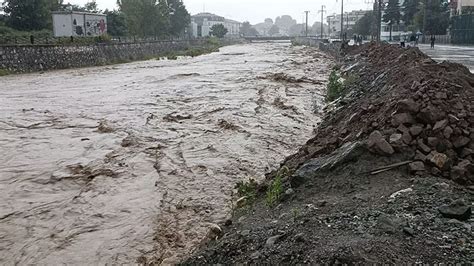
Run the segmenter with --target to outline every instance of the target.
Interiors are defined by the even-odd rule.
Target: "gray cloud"
[[[183,0],[191,14],[198,13],[204,11],[214,13],[232,19],[240,21],[249,21],[253,24],[261,22],[268,17],[274,19],[278,16],[283,15],[290,15],[300,23],[303,21],[303,13],[306,9],[311,11],[309,18],[310,22],[319,21],[321,16],[317,12],[321,7],[321,5],[325,5],[329,14],[340,12],[340,0],[253,0]],[[371,4],[366,4],[367,0],[345,0],[345,6],[347,10],[371,9]],[[116,0],[96,0],[101,10],[106,8],[111,9],[116,8]],[[84,4],[89,0],[67,0],[64,2],[69,2],[73,4]]]

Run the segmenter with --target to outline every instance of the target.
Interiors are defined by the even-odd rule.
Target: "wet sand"
[[[80,264],[133,263],[140,257],[167,263],[176,261],[195,248],[206,237],[211,223],[219,223],[230,217],[234,184],[245,178],[260,178],[268,171],[276,168],[284,157],[293,153],[310,137],[321,117],[313,111],[322,105],[322,92],[330,67],[330,60],[321,54],[307,52],[313,48],[292,47],[288,44],[263,44],[225,46],[220,52],[193,58],[181,58],[175,61],[153,60],[120,65],[0,77],[0,147],[2,156],[0,166],[0,264]],[[304,78],[299,80],[274,78],[278,73],[284,73],[285,77]]]

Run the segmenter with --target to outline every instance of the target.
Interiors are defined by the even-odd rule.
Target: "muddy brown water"
[[[210,223],[219,223],[230,217],[235,182],[249,177],[262,178],[263,174],[277,167],[282,159],[292,153],[310,137],[321,117],[313,111],[322,105],[322,96],[331,61],[311,48],[292,47],[288,44],[264,43],[222,47],[220,52],[193,58],[181,58],[175,61],[153,60],[119,65],[0,77],[0,264],[79,264],[134,263],[140,257],[172,264],[194,249],[208,235]],[[286,77],[305,78],[299,82],[274,79],[277,73],[284,73]]]

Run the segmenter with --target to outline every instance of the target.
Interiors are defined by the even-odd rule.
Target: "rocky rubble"
[[[359,82],[352,85],[344,96],[327,106],[328,113],[313,139],[295,155],[287,159],[285,163],[291,169],[296,169],[307,160],[341,147],[344,143],[364,140],[371,152],[384,156],[389,156],[395,153],[403,153],[409,159],[414,161],[410,165],[410,170],[415,174],[425,171],[432,174],[454,180],[463,185],[474,185],[474,75],[466,68],[460,65],[446,62],[437,63],[415,48],[409,49],[401,49],[395,46],[370,44],[349,52],[339,67],[343,76],[355,76]]]

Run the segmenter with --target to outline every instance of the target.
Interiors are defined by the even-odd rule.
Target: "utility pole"
[[[343,32],[344,16],[344,0],[341,0],[341,39],[342,41],[344,36]]]
[[[346,33],[349,29],[349,13],[346,13]]]
[[[305,31],[305,35],[307,38],[308,34],[308,15],[310,11],[304,11],[306,15],[306,21],[305,25],[306,23]]]
[[[324,13],[327,11],[323,9],[325,9],[325,5],[323,5],[322,4],[321,9],[320,11],[317,11],[321,13],[321,39],[325,38],[324,37],[324,19],[323,21]]]
[[[381,40],[381,34],[382,12],[383,0],[378,0],[377,20],[377,42],[380,42]]]

